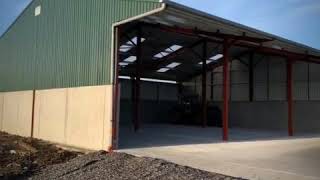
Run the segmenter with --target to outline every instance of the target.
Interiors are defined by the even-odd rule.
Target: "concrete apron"
[[[119,151],[139,156],[143,156],[163,159],[175,163],[212,172],[238,177],[256,180],[313,180],[320,179],[320,138],[316,137],[297,137],[289,139],[269,140],[262,140],[242,142],[236,142],[224,143],[220,142],[203,144],[159,146],[142,148],[123,149]]]

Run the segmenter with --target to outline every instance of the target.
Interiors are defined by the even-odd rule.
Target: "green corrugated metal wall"
[[[13,25],[4,35],[0,40],[0,91],[11,91],[73,87],[109,84],[111,83],[111,61],[112,23],[147,12],[160,7],[161,5],[158,1],[154,0],[34,0]],[[34,9],[41,4],[41,16],[34,16]]]

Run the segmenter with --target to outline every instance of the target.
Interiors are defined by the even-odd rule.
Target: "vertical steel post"
[[[250,53],[249,62],[249,101],[252,102],[253,102],[254,96],[254,61],[253,63],[254,57],[254,53]]]
[[[131,107],[132,111],[131,109],[132,115],[132,123],[134,129],[135,126],[135,105],[136,97],[135,88],[136,90],[135,85],[136,85],[135,80],[135,76],[131,76],[131,105],[132,109]]]
[[[179,82],[177,87],[178,91],[177,90],[178,102],[181,103],[182,102],[183,92],[183,83],[181,82]]]
[[[115,32],[114,37],[116,37],[116,39],[114,43],[115,47],[114,52],[114,76],[113,95],[113,105],[112,120],[111,141],[112,139],[111,145],[108,149],[109,152],[111,152],[115,149],[117,148],[118,142],[118,132],[117,134],[118,129],[119,107],[120,98],[119,85],[119,70],[120,70],[119,66],[120,56],[119,51],[120,47],[121,29],[120,27],[117,27]]]
[[[207,61],[207,41],[204,41],[203,46],[202,69],[202,127],[206,127],[207,125]]]
[[[227,39],[225,39],[223,45],[223,139],[224,141],[228,141],[228,134],[229,108],[230,89],[230,81],[229,83],[230,78],[229,65],[229,40]]]
[[[134,113],[134,129],[136,133],[140,128],[141,119],[140,114],[141,109],[140,98],[140,86],[141,80],[140,82],[141,74],[142,57],[141,59],[142,52],[142,48],[141,43],[142,34],[141,27],[138,27],[137,40],[136,54],[137,58],[136,63],[136,69],[135,76],[136,74],[135,85],[135,94]]]
[[[289,136],[293,136],[293,76],[292,63],[291,59],[288,59],[287,62],[287,92],[288,110],[288,134]]]

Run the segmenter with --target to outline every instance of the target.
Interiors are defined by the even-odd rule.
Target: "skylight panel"
[[[175,62],[172,63],[166,66],[167,68],[171,69],[175,68],[180,65],[181,65],[181,63]]]
[[[216,61],[224,57],[223,56],[222,54],[218,54],[210,58],[210,60]]]
[[[206,64],[209,64],[222,58],[223,58],[223,55],[222,54],[218,54],[214,56],[213,56],[207,60],[206,59]],[[201,65],[203,64],[203,63],[202,61],[197,64]]]
[[[213,60],[208,60],[207,59],[206,64],[209,64],[213,62]],[[197,63],[201,65],[204,63],[202,62]]]
[[[163,51],[164,52],[161,52],[155,55],[154,56],[155,59],[160,59],[165,57],[171,54],[172,53],[177,51],[183,47],[179,45],[173,45],[171,46]]]
[[[132,40],[127,42],[131,45],[138,45],[137,44],[138,38],[136,37],[135,37],[131,39]],[[144,42],[146,39],[145,38],[141,38],[141,42]],[[134,43],[135,44],[133,44],[133,43]]]
[[[177,84],[177,83],[176,81],[168,80],[156,79],[146,78],[142,78],[140,79],[141,81],[152,82],[162,83],[173,84]],[[130,80],[131,78],[132,77],[126,76],[119,76],[119,79]]]
[[[120,62],[119,65],[122,66],[126,66],[130,64],[125,62],[124,62]]]
[[[126,42],[125,44],[121,45],[119,50],[120,52],[124,52],[124,53],[129,51],[136,45],[137,45],[138,38],[137,37],[133,37],[131,40]],[[141,38],[141,42],[144,42],[146,39],[145,38]]]
[[[166,72],[170,70],[169,68],[161,68],[157,70],[157,72],[162,73]]]
[[[135,56],[131,56],[127,58],[123,61],[125,62],[132,63],[136,61],[137,59],[137,57]]]

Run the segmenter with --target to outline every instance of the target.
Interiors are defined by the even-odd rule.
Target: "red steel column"
[[[119,27],[117,27],[115,37],[118,37],[116,38],[115,47],[116,47],[114,53],[115,54],[114,59],[114,76],[113,95],[113,101],[112,124],[112,128],[111,132],[112,140],[111,145],[112,146],[108,147],[108,151],[111,152],[116,149],[117,149],[118,143],[118,132],[117,134],[118,129],[119,107],[120,100],[119,83],[119,62],[120,58],[119,53],[120,46],[121,28]]]
[[[293,79],[292,62],[289,58],[289,60],[287,60],[287,93],[288,111],[288,134],[289,136],[293,136]]]
[[[202,67],[202,126],[205,127],[207,126],[207,65],[206,60],[207,62],[207,41],[204,41],[203,46],[203,50]]]
[[[223,49],[223,139],[224,141],[228,141],[229,138],[228,137],[229,111],[229,104],[230,88],[230,84],[229,79],[230,81],[229,64],[229,40],[227,39],[224,40]]]

